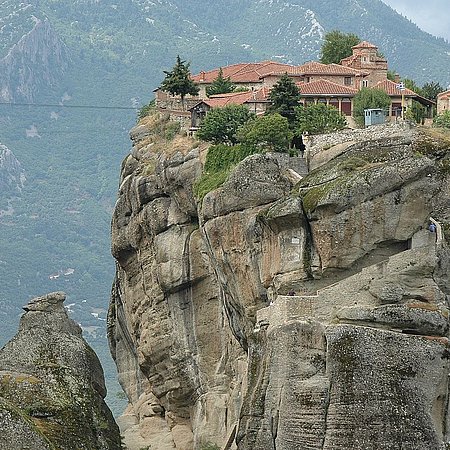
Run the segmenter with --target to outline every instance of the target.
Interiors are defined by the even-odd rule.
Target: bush
[[[238,130],[237,135],[239,141],[246,145],[258,148],[262,151],[285,152],[289,152],[289,144],[293,134],[290,132],[288,119],[277,113],[259,117],[249,121]]]
[[[436,116],[433,120],[433,126],[436,127],[446,128],[450,128],[450,110],[447,110],[442,113]]]
[[[138,121],[147,116],[151,114],[155,111],[155,100],[153,100],[148,103],[148,104],[141,107],[138,111],[137,115],[137,119]]]

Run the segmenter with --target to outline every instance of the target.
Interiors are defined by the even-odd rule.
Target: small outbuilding
[[[386,123],[385,122],[386,115],[384,110],[382,109],[365,109],[364,111],[365,125],[367,127],[373,125],[382,124]]]

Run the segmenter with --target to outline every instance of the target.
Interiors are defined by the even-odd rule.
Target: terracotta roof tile
[[[353,96],[359,91],[353,87],[341,85],[324,79],[320,79],[309,83],[296,83],[300,90],[301,95],[310,95],[343,96]]]
[[[407,88],[406,88],[402,91],[397,87],[398,83],[395,82],[388,79],[387,79],[377,83],[374,87],[376,89],[380,89],[386,92],[388,95],[393,96],[401,96],[403,92],[404,97],[405,96],[414,97],[418,95],[413,91]]]
[[[298,72],[307,75],[332,75],[365,76],[370,74],[368,72],[337,64],[323,64],[318,62],[312,61],[314,62],[309,62],[297,67]]]
[[[288,65],[272,61],[264,61],[256,63],[247,63],[235,64],[228,66],[222,67],[222,70],[224,78],[230,77],[233,82],[256,82],[260,80],[261,76],[276,69],[286,71],[286,68],[293,67]],[[220,68],[218,68],[205,72],[201,72],[192,77],[193,81],[199,83],[211,83],[217,78]]]
[[[240,105],[248,102],[257,101],[266,101],[268,94],[268,88],[263,88],[256,91],[235,92],[223,94],[218,94],[210,97],[201,101],[206,104],[212,108],[223,107],[231,104]]]
[[[448,90],[447,90],[438,94],[437,97],[439,99],[445,99],[450,98],[450,89]]]

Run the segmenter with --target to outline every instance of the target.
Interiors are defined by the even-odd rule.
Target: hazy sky
[[[422,29],[427,32],[436,36],[442,37],[450,41],[450,0],[381,0],[385,3],[418,25]]]

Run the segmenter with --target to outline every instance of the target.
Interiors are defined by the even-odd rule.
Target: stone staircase
[[[358,291],[362,285],[367,284],[375,277],[389,272],[391,264],[397,265],[400,261],[403,265],[412,264],[430,254],[436,256],[436,249],[443,244],[443,236],[441,227],[439,223],[430,218],[437,228],[436,234],[424,229],[419,231],[412,237],[409,249],[394,255],[385,260],[364,268],[360,272],[351,275],[337,282],[319,289],[315,295],[278,295],[270,305],[257,311],[257,316],[255,332],[265,329],[276,327],[291,321],[306,320],[314,319],[326,322],[331,321],[338,307],[350,307],[359,301]],[[340,299],[340,303],[336,305],[336,298]]]

